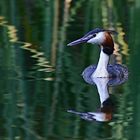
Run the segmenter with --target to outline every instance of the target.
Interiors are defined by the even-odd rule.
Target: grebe
[[[86,70],[82,73],[85,73],[85,71],[89,71],[90,68],[91,77],[93,78],[97,77],[102,78],[109,77],[128,77],[128,71],[127,67],[124,66],[119,64],[110,65],[108,64],[109,62],[110,55],[113,54],[114,48],[114,43],[111,34],[116,32],[112,30],[108,30],[97,28],[89,32],[81,38],[70,43],[66,46],[73,46],[82,43],[88,43],[95,44],[99,45],[101,49],[99,61],[97,65],[92,65],[85,69]]]
[[[72,110],[68,110],[69,113],[72,113],[78,115],[83,119],[85,120],[92,121],[97,120],[95,121],[103,122],[110,121],[112,118],[112,114],[114,110],[114,106],[113,102],[110,97],[109,95],[109,91],[108,86],[109,78],[93,78],[93,82],[94,82],[97,88],[99,94],[100,100],[100,104],[101,102],[100,108],[95,112],[80,112]]]

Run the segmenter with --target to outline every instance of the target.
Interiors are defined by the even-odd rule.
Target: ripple
[[[116,24],[118,25],[117,30],[118,34],[119,32],[118,37],[118,42],[122,48],[122,49],[121,53],[126,56],[130,55],[129,54],[129,50],[128,45],[125,40],[124,38],[125,34],[125,33],[121,25],[121,22],[120,24]]]
[[[36,59],[36,63],[35,65],[40,67],[37,67],[37,71],[41,72],[50,73],[54,72],[55,70],[55,69],[50,63],[45,56],[44,52],[38,51],[39,46],[35,46],[34,44],[27,42],[20,41],[17,35],[18,30],[17,30],[15,26],[13,25],[8,24],[8,23],[5,19],[5,17],[1,16],[0,17],[0,26],[1,26],[7,29],[7,33],[9,38],[9,42],[16,44],[18,44],[22,47],[19,48],[21,48],[28,51],[32,53],[31,57]],[[55,78],[51,77],[44,77],[43,79],[49,81],[51,81]]]
[[[116,21],[111,17],[115,16],[115,13],[113,11],[113,4],[115,4],[111,1],[102,1],[102,7],[101,5],[102,11],[102,20],[103,26],[104,28],[116,30],[118,33],[118,35],[114,37],[115,43],[114,45],[115,49],[114,53],[116,57],[116,61],[118,64],[122,64],[123,62],[121,61],[125,58],[122,57],[125,57],[128,61],[129,53],[129,48],[127,42],[125,40],[125,34],[122,23],[118,22],[116,24]]]

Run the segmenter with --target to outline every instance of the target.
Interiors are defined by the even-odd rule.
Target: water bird
[[[111,34],[118,34],[115,32],[117,31],[104,29],[98,28],[95,29],[89,32],[79,39],[76,40],[66,45],[68,46],[72,46],[77,45],[81,43],[89,43],[98,45],[101,48],[99,60],[97,65],[92,65],[88,67],[84,70],[83,74],[87,73],[87,72],[91,74],[90,76],[93,78],[97,77],[100,78],[124,77],[128,77],[128,70],[126,66],[118,64],[109,64],[109,59],[112,54],[113,54],[114,50],[114,42],[112,37]]]

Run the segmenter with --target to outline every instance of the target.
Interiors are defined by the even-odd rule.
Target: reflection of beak
[[[88,37],[83,37],[81,38],[76,40],[66,45],[68,46],[72,46],[83,43],[87,42],[90,38]]]
[[[85,120],[92,121],[97,120],[95,121],[103,122],[110,121],[112,118],[112,113],[97,112],[84,112],[86,113],[79,112],[72,110],[68,110],[69,113],[72,113],[78,115],[83,119]]]

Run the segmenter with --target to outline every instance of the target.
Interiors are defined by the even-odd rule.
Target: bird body
[[[126,66],[118,64],[110,64],[107,66],[107,70],[109,74],[109,80],[108,85],[111,86],[115,86],[120,85],[124,83],[125,83],[128,78],[128,70]],[[85,81],[89,84],[93,85],[95,84],[93,80],[95,78],[96,78],[96,77],[93,77],[92,78],[92,74],[94,74],[96,69],[97,69],[97,65],[93,65],[95,64],[91,65],[86,68],[85,69],[82,73],[82,76]],[[97,78],[99,77],[97,75],[97,77]]]
[[[97,78],[113,77],[111,76],[118,77],[123,77],[127,75],[128,75],[128,71],[126,67],[120,65],[116,65],[115,68],[118,67],[122,67],[118,69],[122,72],[119,72],[120,75],[117,74],[118,70],[116,71],[111,64],[111,67],[109,64],[109,59],[111,54],[113,54],[114,48],[114,43],[111,34],[116,32],[112,30],[108,30],[97,28],[89,32],[81,38],[72,42],[67,45],[70,46],[76,45],[82,43],[89,43],[99,45],[101,49],[100,56],[98,63],[96,67],[96,69],[94,69],[92,74],[91,75],[92,78],[99,77]],[[115,72],[115,73],[112,71],[113,69]],[[122,69],[124,68],[125,70]]]
[[[74,41],[68,44],[68,46],[79,45],[77,44],[84,43],[89,43],[99,45],[101,50],[100,53],[99,61],[98,61],[97,65],[91,65],[86,68],[83,72],[82,75],[84,79],[87,83],[96,85],[99,94],[101,105],[100,109],[98,111],[92,112],[80,112],[72,110],[68,110],[68,112],[78,115],[83,119],[90,121],[97,120],[95,121],[103,122],[110,121],[112,117],[112,113],[114,108],[114,106],[109,96],[109,92],[108,87],[110,86],[114,86],[119,85],[123,83],[127,80],[128,76],[128,71],[127,67],[119,64],[113,64],[115,65],[109,64],[110,55],[113,54],[114,48],[114,43],[111,34],[114,33],[115,33],[115,31],[96,28],[96,29],[93,30],[89,32],[81,38]]]

